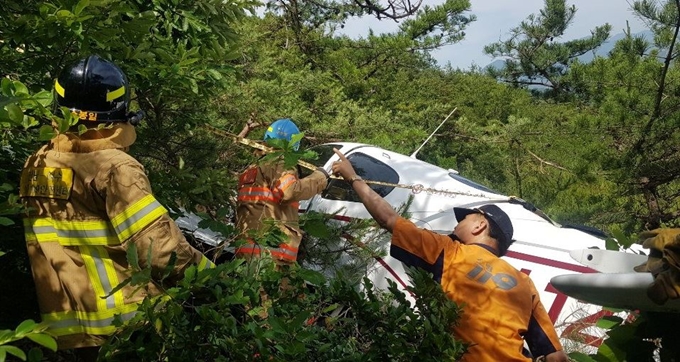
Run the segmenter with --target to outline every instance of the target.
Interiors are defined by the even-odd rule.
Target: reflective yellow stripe
[[[95,295],[98,311],[102,311],[116,308],[123,305],[123,293],[121,289],[114,294],[103,298],[110,293],[113,288],[119,284],[113,263],[104,247],[98,246],[81,246],[79,249],[86,267],[87,273]]]
[[[100,247],[104,254],[99,256],[103,257],[103,262],[107,277],[111,287],[115,287],[119,285],[120,281],[114,265],[114,261],[110,257],[107,252],[105,248]],[[116,307],[120,307],[124,305],[124,295],[122,289],[112,295],[114,299],[114,304]]]
[[[62,97],[65,97],[65,90],[59,83],[57,79],[55,82],[55,90],[58,95]]]
[[[91,312],[73,311],[42,314],[42,321],[48,324],[48,331],[56,336],[60,336],[80,333],[84,333],[98,335],[110,335],[116,331],[116,327],[111,325],[114,319],[115,315],[120,314],[123,321],[130,320],[137,312],[138,304],[129,304],[119,308],[97,312]]]
[[[167,210],[151,195],[147,195],[116,216],[111,221],[116,231],[121,242],[125,241],[135,233],[141,230],[167,212]]]
[[[106,97],[106,101],[110,102],[124,95],[125,93],[125,86],[121,86],[121,87],[113,91],[109,92],[107,92]]]
[[[199,271],[201,270],[213,268],[215,267],[215,264],[210,261],[207,257],[203,256],[202,257],[202,258],[197,267],[197,268]]]
[[[24,224],[27,241],[48,242],[58,242],[62,245],[67,246],[96,245],[119,245],[120,241],[112,226],[109,222],[102,220],[74,221],[56,220],[50,218],[38,218],[36,219],[24,219]]]

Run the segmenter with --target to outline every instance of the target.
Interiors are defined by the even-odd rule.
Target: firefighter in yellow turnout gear
[[[159,288],[152,283],[133,294],[134,287],[127,286],[109,296],[111,290],[131,275],[126,253],[130,245],[136,245],[141,267],[151,267],[155,278],[159,277],[168,264],[172,253],[176,253],[177,259],[169,283],[180,278],[187,267],[194,264],[200,269],[214,266],[205,256],[189,245],[166,210],[154,197],[143,166],[125,152],[136,139],[134,124],[138,123],[142,116],[128,113],[130,91],[125,74],[114,64],[95,56],[89,56],[64,69],[55,83],[55,95],[58,106],[69,107],[89,130],[81,135],[74,133],[60,134],[27,159],[22,173],[20,194],[29,211],[24,220],[27,246],[43,321],[49,323],[49,331],[57,337],[59,349],[79,348],[100,346],[115,329],[111,324],[116,314],[127,320],[136,314],[137,305],[145,296],[159,294]],[[96,129],[100,123],[108,123],[107,127]],[[146,259],[151,248],[151,259]]]
[[[307,177],[300,178],[296,169],[285,169],[282,159],[268,163],[263,163],[251,166],[239,177],[238,190],[237,226],[244,237],[249,242],[236,248],[236,255],[245,258],[260,256],[264,253],[270,254],[275,261],[281,265],[291,264],[296,262],[299,246],[302,239],[302,232],[299,225],[298,209],[300,200],[308,199],[321,192],[327,185],[328,175],[325,170],[319,168]],[[299,128],[289,119],[279,119],[268,128],[264,138],[284,139],[290,141],[293,135],[299,133]],[[257,243],[253,236],[260,238],[273,229],[277,228],[285,235],[285,240],[276,247],[268,247]],[[295,150],[300,145],[296,143]]]

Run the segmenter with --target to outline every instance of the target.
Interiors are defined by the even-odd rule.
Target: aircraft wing
[[[639,254],[610,250],[594,249],[578,249],[569,251],[569,255],[575,260],[583,265],[602,273],[625,273],[634,272],[634,267],[643,263],[647,260],[647,256]]]
[[[562,293],[585,302],[610,307],[637,310],[680,313],[680,299],[670,300],[663,305],[658,305],[647,297],[647,288],[653,281],[652,273],[605,273],[571,274],[555,276],[551,280],[552,286]]]

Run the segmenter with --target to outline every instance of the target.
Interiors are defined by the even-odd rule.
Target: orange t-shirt
[[[468,351],[460,361],[488,362],[531,361],[523,352],[525,340],[533,356],[545,355],[563,349],[549,317],[539,298],[539,294],[530,278],[500,258],[490,249],[480,244],[465,245],[447,236],[416,227],[412,222],[399,217],[395,225],[392,238],[391,255],[408,265],[420,267],[432,273],[434,278],[440,283],[447,296],[464,308],[459,324],[452,329],[458,339],[469,344]]]

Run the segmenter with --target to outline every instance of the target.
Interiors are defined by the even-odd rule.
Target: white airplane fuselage
[[[407,188],[381,186],[381,196],[395,208],[401,207],[412,196],[412,203],[408,210],[411,220],[419,226],[443,234],[450,234],[457,223],[453,211],[453,207],[476,207],[490,203],[496,204],[506,212],[513,222],[515,242],[504,257],[509,263],[530,276],[539,292],[542,302],[563,338],[573,339],[580,343],[599,344],[601,334],[587,329],[587,322],[594,323],[599,317],[608,313],[598,306],[584,304],[557,291],[549,284],[553,276],[574,273],[591,273],[595,271],[576,262],[570,257],[569,252],[576,249],[596,248],[605,249],[605,240],[577,229],[561,227],[519,204],[508,202],[508,197],[462,177],[452,170],[447,170],[417,159],[369,145],[342,142],[317,146],[313,149],[320,154],[315,164],[329,170],[338,157],[331,151],[333,147],[339,148],[354,166],[357,173],[365,179],[407,185],[420,185],[424,188],[450,191],[446,193],[421,191]],[[371,217],[345,181],[333,180],[322,194],[300,204],[301,213],[312,210],[324,213],[339,212],[335,218],[346,221],[355,218],[365,219]],[[387,279],[393,279],[403,290],[408,278],[401,263],[388,255],[383,260],[390,267],[385,267],[378,262],[368,276],[378,288],[387,288]]]

